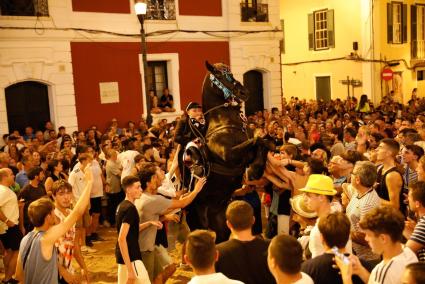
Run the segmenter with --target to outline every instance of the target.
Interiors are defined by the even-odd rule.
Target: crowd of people
[[[407,105],[395,102],[391,94],[384,97],[379,105],[372,105],[364,95],[359,101],[353,98],[328,102],[301,100],[295,97],[283,99],[281,109],[259,111],[248,117],[246,127],[248,135],[274,141],[276,152],[269,152],[262,178],[254,181],[245,179],[230,201],[226,213],[226,224],[231,233],[229,240],[216,245],[214,232],[205,230],[187,231],[184,208],[192,203],[207,181],[207,177],[197,177],[188,190],[181,172],[183,152],[193,137],[194,127],[204,134],[208,123],[199,104],[190,102],[183,117],[171,122],[161,120],[150,128],[143,119],[137,124],[131,121],[124,126],[114,119],[103,133],[94,125],[85,131],[70,133],[63,127],[56,128],[48,121],[42,131],[27,126],[23,134],[17,131],[4,135],[4,145],[0,153],[0,239],[3,247],[4,283],[89,283],[91,278],[83,256],[94,252],[93,243],[104,241],[98,230],[99,225],[117,227],[116,261],[118,265],[117,283],[164,283],[177,269],[167,250],[176,240],[169,235],[178,232],[178,241],[184,243],[180,266],[191,267],[195,275],[190,283],[425,283],[425,115],[425,99],[417,98],[415,89]]]

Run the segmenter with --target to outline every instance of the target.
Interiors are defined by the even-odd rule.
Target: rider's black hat
[[[195,102],[191,102],[187,105],[186,110],[187,111],[189,111],[191,109],[202,108],[202,107],[199,103]]]

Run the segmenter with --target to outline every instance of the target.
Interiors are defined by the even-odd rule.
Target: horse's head
[[[215,92],[222,95],[225,100],[233,100],[246,101],[248,98],[248,90],[238,81],[234,77],[230,70],[229,66],[222,63],[216,63],[212,65],[206,60],[206,67],[210,73],[207,76],[206,81],[207,79],[214,90],[215,88]]]

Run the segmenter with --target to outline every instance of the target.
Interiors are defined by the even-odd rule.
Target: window
[[[315,49],[319,50],[320,49],[327,49],[328,47],[328,42],[327,21],[327,12],[326,10],[324,11],[319,11],[314,13],[314,20],[315,28],[314,33]]]
[[[48,0],[36,0],[38,1],[30,0],[4,0],[0,2],[0,15],[15,16],[49,16],[48,7]]]
[[[425,70],[418,70],[417,73],[417,81],[421,81],[425,79],[424,76]]]
[[[149,90],[154,90],[156,95],[157,95],[159,99],[162,95],[164,88],[168,88],[167,69],[167,62],[165,61],[149,61],[148,64],[148,72],[147,70],[148,76],[148,86]]]
[[[417,59],[425,59],[425,5],[421,5],[417,4],[411,6],[411,54],[412,58]]]
[[[268,22],[268,4],[262,3],[258,3],[262,1],[254,0],[245,0],[241,2],[241,21],[244,22]]]
[[[308,15],[308,32],[309,38],[308,38],[310,50],[322,50],[331,48],[335,47],[334,32],[334,10],[328,10],[326,9],[313,12],[313,13]]]
[[[392,2],[387,4],[387,42],[394,44],[401,44],[407,42],[407,5],[400,2]]]
[[[148,0],[147,12],[146,19],[151,20],[175,20],[176,18],[175,5],[175,1],[173,0]]]
[[[392,11],[393,15],[392,14],[393,20],[393,43],[402,43],[402,4],[400,3],[393,3],[392,7]]]
[[[425,5],[417,5],[417,35],[416,39],[419,41],[421,41],[425,40]],[[413,5],[412,7],[414,7]]]

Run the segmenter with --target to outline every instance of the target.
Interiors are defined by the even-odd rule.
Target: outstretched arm
[[[191,192],[186,196],[178,200],[175,200],[173,199],[169,208],[167,209],[172,209],[183,208],[190,204],[201,190],[204,186],[206,182],[206,178],[205,177],[198,180],[193,191]]]
[[[170,178],[174,175],[175,172],[178,168],[178,156],[179,152],[181,149],[181,145],[179,144],[175,152],[173,160],[171,166],[169,170],[169,174]]]

